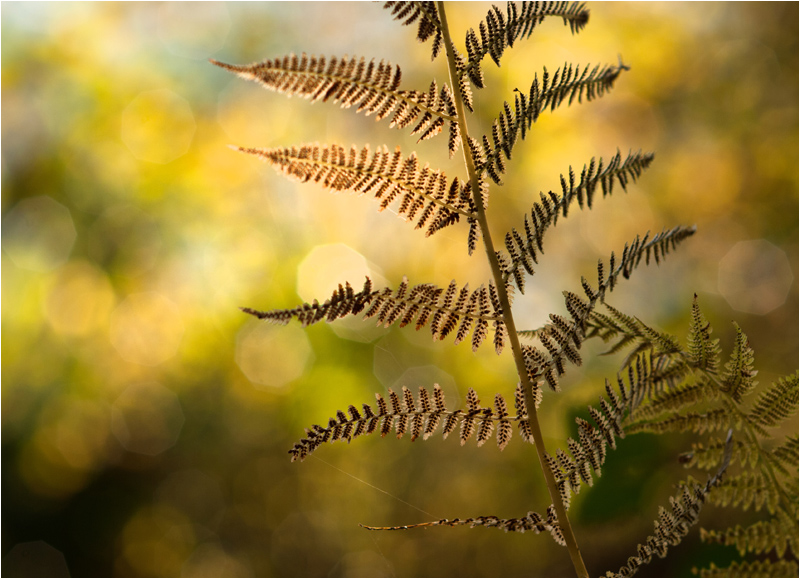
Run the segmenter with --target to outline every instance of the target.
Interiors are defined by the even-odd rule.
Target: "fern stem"
[[[447,21],[444,2],[439,0],[437,6],[447,58],[450,80],[453,91],[462,143],[461,147],[469,177],[478,221],[481,231],[485,249],[497,290],[519,378],[524,387],[525,399],[530,429],[541,467],[572,562],[579,577],[589,577],[557,486],[554,474],[550,469],[546,460],[544,440],[538,418],[536,405],[533,396],[533,386],[529,378],[513,317],[503,274],[497,259],[481,194],[479,177],[470,153],[469,136],[466,119],[466,110],[458,86],[458,74],[453,46]]]

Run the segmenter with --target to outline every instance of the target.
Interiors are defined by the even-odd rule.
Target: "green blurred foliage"
[[[22,543],[62,552],[71,575],[476,576],[571,575],[568,559],[548,538],[460,528],[384,534],[365,532],[356,523],[388,525],[487,514],[511,517],[546,508],[546,492],[532,454],[515,438],[504,452],[436,439],[423,444],[370,437],[324,448],[303,464],[290,464],[286,452],[307,426],[389,387],[441,384],[454,406],[472,385],[485,401],[514,389],[511,358],[435,342],[410,330],[374,330],[370,324],[274,328],[243,317],[236,306],[285,307],[326,294],[346,271],[357,285],[366,272],[393,285],[405,274],[414,282],[482,284],[489,274],[480,257],[467,258],[461,224],[428,239],[370,201],[297,186],[225,145],[278,146],[312,141],[401,145],[452,176],[462,169],[446,155],[442,138],[418,144],[406,133],[338,108],[273,95],[209,65],[208,57],[241,64],[294,52],[381,57],[404,67],[404,87],[426,88],[432,75],[444,83],[447,69],[375,3],[39,3],[5,2],[2,23],[2,545],[4,573],[14,565],[14,547]],[[494,192],[489,214],[497,235],[518,224],[539,191],[558,190],[558,173],[627,148],[657,150],[657,161],[638,185],[568,219],[549,234],[544,263],[515,306],[520,325],[533,328],[561,309],[561,290],[575,290],[597,261],[640,232],[696,222],[700,233],[660,267],[640,271],[609,298],[612,305],[683,337],[694,292],[726,347],[736,318],[750,338],[763,384],[797,368],[798,268],[798,8],[796,3],[599,3],[586,30],[573,38],[559,21],[546,21],[532,38],[508,52],[502,69],[486,64],[488,89],[477,93],[473,132],[486,131],[515,86],[527,90],[533,74],[569,63],[616,63],[619,53],[631,69],[602,100],[544,115],[509,164],[507,186]],[[641,437],[612,452],[600,483],[578,496],[573,507],[579,541],[592,574],[619,567],[652,529],[652,520],[684,473],[674,458],[687,440],[664,441]],[[560,395],[545,395],[543,424],[552,447],[572,433],[572,417],[596,399],[604,376],[613,376],[621,360],[602,358],[567,375]],[[709,558],[694,533],[673,559],[653,564],[644,572],[676,577]],[[454,31],[477,25],[488,5],[448,3]],[[724,259],[741,287],[731,294],[717,285]],[[777,305],[764,312],[738,311],[765,295]],[[710,510],[708,521],[726,522],[730,513]]]

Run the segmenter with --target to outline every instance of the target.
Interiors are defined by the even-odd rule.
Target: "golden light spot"
[[[111,314],[110,327],[110,339],[117,352],[127,361],[150,366],[159,364],[170,358],[176,353],[184,334],[184,324],[176,306],[169,299],[158,293],[150,292],[129,295]]]
[[[718,273],[718,290],[733,309],[743,312],[762,315],[768,313],[784,304],[794,278],[788,259],[784,251],[763,239],[738,242],[720,261]]]
[[[113,402],[111,416],[111,429],[118,441],[126,450],[147,455],[156,455],[170,448],[176,443],[184,423],[184,417],[179,399],[174,392],[155,382],[147,382],[130,386]]]
[[[275,388],[283,387],[303,374],[312,356],[312,350],[304,330],[298,326],[278,327],[261,322],[247,325],[238,333],[236,351],[236,363],[248,379],[255,384]]]
[[[126,523],[121,535],[121,554],[116,562],[118,574],[126,576],[167,576],[176,577],[180,576],[183,563],[193,550],[195,545],[195,535],[190,521],[177,510],[165,505],[143,507]]]
[[[387,283],[384,277],[372,271],[365,257],[345,244],[330,244],[315,246],[299,265],[297,272],[297,292],[303,300],[310,302],[317,299],[321,302],[329,298],[339,285],[348,281],[356,292],[361,290],[367,276],[373,281],[373,288],[384,287]],[[374,321],[363,321],[361,316],[350,316],[337,321],[330,326],[339,337],[357,341],[370,342],[385,334],[387,330],[382,327],[377,327]]]
[[[205,543],[199,545],[183,565],[182,572],[182,577],[242,577],[251,576],[252,572],[247,564],[235,558],[229,554],[217,543]]]
[[[703,135],[698,135],[671,161],[671,169],[667,175],[670,181],[666,190],[681,191],[680,197],[674,198],[676,203],[680,204],[682,210],[687,198],[691,199],[693,219],[707,215],[716,216],[732,204],[740,192],[742,178],[741,171],[741,164],[734,151],[704,140]],[[685,179],[685,175],[693,175],[689,181]]]
[[[75,261],[61,268],[52,280],[43,304],[44,314],[51,327],[58,333],[73,336],[85,335],[106,326],[115,299],[114,292],[106,275],[96,267],[84,261]]]
[[[140,93],[123,111],[121,121],[121,138],[134,156],[140,160],[163,164],[169,163],[187,152],[194,136],[196,125],[190,105],[184,98],[167,89],[159,89]]]

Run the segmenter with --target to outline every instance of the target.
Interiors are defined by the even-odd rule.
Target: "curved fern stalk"
[[[500,66],[500,60],[506,48],[511,48],[517,40],[530,37],[537,25],[549,16],[561,17],[573,34],[579,32],[588,23],[589,12],[583,3],[553,2],[523,2],[520,9],[514,2],[508,2],[505,16],[499,8],[493,5],[484,20],[480,22],[478,29],[479,35],[471,28],[467,31],[465,43],[467,54],[467,61],[459,70],[460,77],[467,76],[477,88],[484,88],[484,79],[480,63],[488,54],[497,66]]]
[[[670,546],[677,546],[688,533],[691,527],[698,521],[701,508],[714,487],[718,486],[730,463],[731,453],[732,430],[729,430],[727,439],[725,455],[722,464],[716,474],[708,480],[704,486],[690,481],[682,485],[682,493],[675,497],[670,497],[670,511],[660,506],[658,517],[654,524],[655,531],[644,544],[639,544],[637,548],[637,555],[630,557],[626,565],[620,568],[617,573],[607,572],[606,577],[629,577],[634,575],[641,566],[649,563],[654,555],[664,559]]]
[[[475,352],[488,335],[490,322],[494,329],[494,344],[497,354],[501,353],[505,343],[507,334],[495,287],[492,282],[471,292],[467,284],[460,289],[453,280],[446,289],[430,284],[420,284],[410,288],[406,277],[395,291],[390,288],[373,291],[371,280],[367,277],[363,289],[356,293],[348,282],[345,287],[339,286],[328,300],[321,304],[317,301],[303,304],[295,308],[261,311],[250,308],[240,308],[246,313],[277,324],[286,324],[293,318],[301,322],[305,327],[323,320],[331,322],[341,318],[363,312],[364,319],[377,317],[378,323],[387,327],[399,321],[399,328],[413,323],[417,331],[428,325],[434,340],[441,340],[455,332],[455,344],[461,343],[472,332],[471,346]]]
[[[509,416],[506,400],[499,393],[495,396],[493,408],[482,407],[475,391],[471,387],[467,394],[467,407],[463,410],[447,410],[445,396],[439,385],[435,383],[433,393],[420,386],[417,402],[408,388],[403,386],[400,394],[388,389],[388,404],[384,397],[376,393],[377,407],[373,408],[367,404],[363,404],[361,413],[354,405],[349,406],[347,414],[341,410],[336,413],[336,418],[330,418],[326,428],[316,424],[306,431],[306,435],[289,450],[293,461],[303,460],[325,442],[350,441],[360,436],[379,432],[383,438],[394,429],[398,439],[409,433],[412,441],[421,438],[425,441],[441,427],[444,439],[458,428],[460,442],[462,446],[475,435],[479,447],[490,440],[494,432],[499,450],[504,449],[512,437],[513,423],[517,424],[524,439],[530,436],[525,428],[527,417],[524,406],[524,395],[521,391],[522,386],[518,386],[515,398],[516,416]]]
[[[385,146],[372,153],[367,145],[360,150],[353,146],[349,150],[337,145],[308,144],[297,147],[264,149],[256,148],[237,148],[241,152],[257,156],[288,178],[302,182],[316,182],[332,192],[350,191],[361,194],[371,194],[380,201],[380,212],[397,201],[397,214],[409,221],[416,219],[415,229],[426,228],[427,237],[465,217],[471,222],[475,217],[470,188],[456,177],[450,182],[442,172],[433,170],[427,165],[421,168],[417,155],[413,153],[404,159],[399,147],[391,154]]]
[[[368,530],[390,531],[432,527],[437,526],[447,526],[451,527],[466,526],[473,528],[480,526],[497,528],[509,532],[522,532],[531,531],[537,534],[545,531],[550,532],[554,540],[560,545],[565,546],[565,540],[557,519],[554,507],[551,505],[547,510],[547,517],[543,517],[534,511],[530,511],[523,517],[519,518],[503,519],[496,516],[482,516],[474,518],[460,519],[446,519],[409,525],[389,527],[382,527],[359,525]]]
[[[232,72],[245,79],[255,81],[268,89],[290,96],[299,96],[313,101],[330,101],[340,104],[342,108],[356,107],[356,111],[375,116],[378,121],[392,114],[390,126],[401,128],[417,122],[411,134],[420,134],[419,141],[431,138],[440,133],[445,123],[449,123],[450,133],[451,157],[455,152],[458,140],[458,126],[455,116],[455,108],[451,88],[446,85],[439,90],[434,80],[427,92],[400,90],[401,68],[384,61],[377,63],[360,58],[309,56],[304,53],[299,57],[293,54],[281,58],[248,65],[230,65],[211,59],[212,63]]]
[[[540,192],[540,201],[535,202],[529,214],[525,214],[523,231],[524,235],[514,228],[504,236],[507,252],[498,256],[503,264],[503,276],[505,280],[513,280],[520,292],[524,294],[524,277],[526,272],[530,275],[534,275],[534,264],[538,262],[538,254],[543,252],[543,239],[546,232],[551,226],[555,226],[560,216],[567,217],[569,208],[573,201],[577,201],[582,210],[584,203],[591,209],[593,197],[597,187],[601,187],[604,198],[612,193],[616,181],[625,192],[630,182],[635,182],[642,172],[648,168],[655,156],[651,153],[644,154],[640,152],[630,153],[623,162],[619,151],[605,166],[602,157],[597,163],[593,157],[589,164],[584,166],[580,176],[580,182],[576,183],[575,173],[570,165],[567,179],[561,174],[562,193],[560,197],[551,191],[548,195]]]
[[[409,25],[418,21],[417,41],[424,43],[433,36],[432,49],[432,61],[440,54],[443,43],[442,31],[434,2],[430,1],[392,1],[385,2],[383,8],[391,10],[395,20],[402,20],[401,25]]]
[[[630,68],[620,63],[618,66],[609,65],[591,68],[588,64],[581,72],[581,68],[566,65],[551,77],[545,67],[541,83],[535,75],[528,96],[516,89],[514,111],[508,102],[503,103],[503,110],[493,122],[491,140],[485,135],[482,139],[484,155],[475,163],[480,173],[487,173],[495,183],[501,184],[501,174],[505,172],[505,163],[503,157],[509,160],[518,138],[524,140],[533,123],[537,121],[540,114],[549,108],[551,112],[564,103],[571,105],[575,100],[579,103],[585,100],[589,102],[609,92],[622,71]]]
[[[627,279],[643,260],[647,265],[652,258],[657,264],[682,241],[694,234],[696,227],[679,226],[669,230],[664,231],[649,239],[649,233],[642,238],[636,237],[630,245],[626,244],[618,265],[613,252],[609,261],[609,272],[606,277],[602,260],[598,264],[598,285],[596,290],[587,280],[582,279],[582,287],[588,301],[569,291],[564,292],[566,308],[572,320],[554,314],[550,316],[552,323],[537,331],[535,335],[544,347],[545,351],[532,347],[527,347],[524,352],[527,367],[532,380],[545,380],[552,390],[558,390],[558,376],[565,374],[565,361],[579,366],[581,362],[579,351],[586,336],[587,323],[598,301],[604,300],[606,292],[612,291],[620,275]]]

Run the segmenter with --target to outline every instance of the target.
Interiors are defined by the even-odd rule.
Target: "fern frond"
[[[798,411],[798,372],[791,375],[782,377],[767,390],[761,394],[758,400],[748,415],[748,421],[763,427],[774,427],[778,425],[785,419]]]
[[[458,130],[455,106],[451,89],[446,85],[439,90],[435,81],[431,83],[429,91],[399,90],[402,75],[400,67],[384,61],[377,63],[361,58],[309,56],[304,53],[300,56],[291,54],[281,58],[248,65],[233,65],[211,60],[213,64],[230,71],[245,79],[257,82],[266,88],[290,97],[297,96],[314,101],[339,103],[342,108],[355,107],[356,112],[363,112],[368,116],[375,113],[376,121],[391,116],[390,127],[403,128],[417,121],[411,134],[421,134],[420,140],[431,138],[440,132],[445,123],[449,123],[451,132]],[[451,148],[451,155],[456,151]]]
[[[760,577],[794,577],[798,576],[798,565],[797,561],[775,561],[763,560],[765,561],[741,562],[733,562],[730,566],[721,568],[712,563],[708,568],[702,569],[693,568],[692,572],[704,578]]]
[[[786,525],[786,519],[772,518],[766,521],[759,521],[751,525],[744,527],[737,525],[720,532],[701,528],[700,533],[701,540],[705,542],[712,542],[728,546],[734,545],[742,557],[747,553],[763,554],[774,550],[777,557],[782,557],[789,545],[789,537],[797,532],[797,521],[787,530]]]
[[[776,467],[780,469],[797,468],[800,457],[798,450],[798,436],[788,436],[783,444],[773,449],[770,454]]]
[[[528,96],[521,92],[516,91],[514,107],[505,101],[502,111],[492,124],[492,144],[486,149],[486,162],[478,167],[479,172],[489,171],[490,166],[496,174],[501,174],[505,171],[502,156],[509,160],[518,138],[524,140],[533,123],[537,121],[540,114],[549,108],[552,111],[565,102],[569,105],[573,102],[591,101],[609,92],[622,70],[628,70],[624,65],[596,67],[590,71],[588,65],[581,73],[579,68],[565,65],[564,69],[558,69],[552,79],[545,68],[541,85],[535,76]],[[629,155],[623,164],[619,153],[614,157],[608,167],[603,168],[602,161],[595,166],[594,159],[583,171],[581,184],[571,192],[565,188],[564,192],[571,199],[576,196],[582,204],[585,194],[587,206],[591,207],[592,197],[598,183],[602,186],[604,196],[612,192],[614,178],[625,188],[629,180],[635,180],[652,161],[653,155],[640,153]]]
[[[238,148],[242,152],[253,155],[272,165],[275,170],[292,179],[302,182],[316,182],[333,192],[349,191],[361,194],[372,194],[381,201],[379,211],[383,210],[398,201],[397,214],[409,221],[414,220],[416,229],[425,228],[428,236],[458,221],[462,217],[475,218],[469,187],[457,178],[449,181],[443,173],[430,169],[428,165],[421,167],[415,152],[404,159],[399,147],[391,154],[385,146],[372,153],[367,145],[359,151],[354,145],[349,151],[338,145],[321,146],[308,144],[299,147],[266,149],[250,148]]]
[[[505,16],[497,6],[492,6],[486,17],[478,26],[479,35],[472,29],[467,30],[465,42],[469,61],[459,69],[459,75],[468,77],[477,88],[484,88],[481,62],[486,55],[490,56],[497,66],[500,66],[500,60],[506,48],[510,48],[519,38],[529,38],[536,26],[548,16],[561,17],[573,34],[581,30],[588,23],[589,13],[583,3],[553,2],[524,2],[519,10],[514,2],[508,2]]]
[[[713,331],[710,324],[705,318],[700,310],[697,295],[695,293],[692,306],[690,329],[687,342],[688,350],[693,365],[698,369],[710,372],[716,372],[719,366],[719,360],[720,348],[718,339],[712,340],[710,336]]]
[[[434,2],[430,1],[396,1],[392,0],[385,3],[383,7],[391,10],[395,20],[402,20],[401,24],[405,26],[410,25],[418,20],[417,40],[423,43],[433,36],[432,51],[432,61],[438,56],[443,46],[443,35],[441,26]]]
[[[249,308],[240,308],[243,312],[275,324],[286,325],[293,318],[301,322],[304,327],[308,326],[324,319],[329,322],[351,315],[358,314],[381,293],[380,290],[373,290],[371,280],[367,277],[364,285],[361,291],[355,292],[351,285],[347,281],[344,287],[340,284],[331,297],[322,304],[315,300],[312,304],[305,303],[297,308],[280,310],[260,311]]]
[[[719,487],[712,496],[712,502],[720,506],[731,506],[747,510],[752,506],[758,512],[766,505],[767,509],[772,513],[776,512],[781,498],[781,490],[775,486],[761,470],[739,472],[737,475],[728,477]]]
[[[584,279],[583,288],[588,301],[569,291],[564,292],[566,309],[573,320],[546,326],[535,334],[549,352],[545,362],[537,363],[538,369],[531,378],[535,381],[543,378],[553,390],[557,389],[558,376],[564,374],[566,361],[576,364],[580,363],[579,349],[586,336],[587,322],[599,300],[604,300],[606,292],[612,290],[619,275],[629,278],[633,270],[637,268],[643,259],[647,265],[652,257],[657,263],[682,241],[695,233],[696,227],[678,226],[670,230],[663,231],[650,239],[648,233],[642,238],[636,237],[630,246],[626,244],[619,265],[612,252],[608,276],[604,278],[604,267],[599,267],[598,289],[593,289]],[[664,351],[680,351],[680,345],[668,335],[659,333],[640,323],[642,333]]]
[[[552,192],[547,195],[540,193],[540,200],[534,203],[530,213],[524,216],[524,235],[514,228],[504,236],[509,258],[503,274],[505,279],[513,279],[520,290],[524,294],[524,272],[533,275],[533,264],[538,262],[537,253],[543,253],[543,240],[545,232],[557,223],[559,215],[567,216],[569,207],[576,199],[582,209],[585,200],[590,209],[593,195],[597,187],[601,186],[604,196],[611,194],[615,180],[625,190],[629,181],[633,181],[651,164],[654,155],[638,153],[628,155],[624,163],[619,152],[605,167],[602,158],[597,164],[594,159],[582,170],[580,182],[576,184],[573,169],[569,167],[569,179],[561,178],[563,191],[560,197]],[[496,142],[494,152],[487,155],[487,167],[500,157],[498,147],[504,146],[501,138]]]
[[[403,386],[400,395],[388,389],[389,404],[380,394],[376,394],[377,410],[366,404],[362,405],[362,413],[354,406],[350,406],[347,413],[338,410],[335,418],[330,418],[327,426],[314,425],[306,431],[306,435],[289,450],[293,461],[303,460],[323,443],[345,440],[349,442],[356,437],[377,432],[386,437],[394,428],[398,439],[410,432],[412,442],[419,438],[426,440],[441,427],[444,439],[460,426],[460,442],[462,446],[477,432],[477,445],[481,446],[490,439],[495,430],[498,448],[502,451],[511,439],[514,423],[527,423],[527,414],[508,415],[506,402],[498,393],[494,400],[494,409],[481,407],[477,394],[470,388],[467,394],[467,409],[447,411],[444,394],[439,385],[435,383],[433,393],[428,392],[424,387],[420,387],[417,402],[409,389]]]
[[[474,528],[479,526],[499,528],[507,532],[522,532],[531,531],[537,534],[544,531],[549,531],[557,543],[563,546],[565,542],[555,514],[555,510],[551,505],[547,511],[547,517],[543,517],[534,511],[530,511],[526,516],[519,518],[504,519],[494,516],[482,516],[474,518],[460,519],[448,519],[401,526],[385,527],[380,527],[361,525],[364,529],[373,530],[392,531],[439,526],[447,526],[451,527],[462,526],[468,526]]]
[[[753,369],[754,355],[753,351],[750,347],[748,339],[739,326],[734,322],[737,334],[730,361],[725,366],[725,372],[722,377],[722,390],[730,395],[733,400],[738,403],[742,401],[743,397],[750,393],[758,383],[753,379],[758,372]]]
[[[473,329],[472,347],[475,351],[482,343],[488,332],[488,323],[493,322],[495,331],[494,340],[495,348],[499,355],[505,344],[505,325],[499,303],[490,297],[497,292],[492,283],[470,292],[467,284],[459,290],[456,282],[452,281],[446,290],[431,284],[419,284],[409,290],[408,281],[405,277],[397,289],[372,290],[372,281],[368,278],[361,292],[356,293],[349,284],[334,291],[332,297],[321,304],[317,301],[306,303],[292,309],[260,311],[249,308],[241,308],[244,312],[259,318],[284,325],[294,318],[306,326],[325,320],[329,322],[364,311],[364,319],[375,317],[385,328],[399,321],[399,328],[414,323],[417,331],[429,324],[433,339],[441,340],[454,331],[456,336],[455,344],[461,343]]]
[[[729,410],[722,408],[717,408],[704,413],[674,413],[667,418],[656,421],[641,421],[633,424],[626,428],[630,433],[647,432],[659,434],[670,432],[692,432],[700,434],[723,430],[730,426],[731,414]]]
[[[652,419],[668,412],[678,413],[685,408],[690,408],[702,403],[716,400],[719,395],[718,389],[707,379],[693,384],[685,383],[680,384],[673,388],[665,389],[640,406],[634,415],[635,420],[646,419]]]
[[[637,545],[637,555],[629,558],[627,564],[616,573],[607,572],[606,577],[629,577],[634,575],[641,566],[649,563],[654,555],[664,559],[670,546],[677,546],[688,533],[691,527],[698,521],[701,508],[713,489],[722,482],[722,478],[729,465],[730,459],[730,449],[727,450],[725,459],[718,472],[708,480],[705,486],[689,481],[681,485],[682,491],[678,496],[670,497],[670,510],[659,507],[658,519],[654,523],[654,534],[648,537],[646,543]],[[728,444],[731,440],[732,431],[728,432]]]
[[[707,443],[696,442],[692,444],[692,450],[679,456],[679,461],[686,468],[696,467],[706,470],[715,470],[723,460],[725,448],[725,442],[715,437],[711,437]],[[752,442],[739,440],[733,441],[731,462],[745,466],[756,467],[759,461],[760,446]]]

